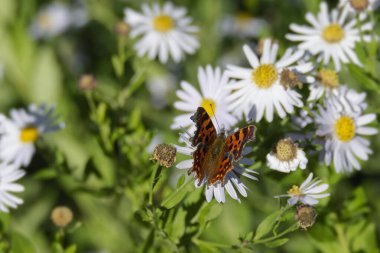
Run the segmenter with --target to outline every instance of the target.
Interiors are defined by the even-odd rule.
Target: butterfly
[[[203,107],[198,107],[196,113],[190,118],[196,124],[196,131],[190,141],[195,150],[193,153],[193,166],[189,169],[188,174],[195,172],[199,186],[205,181],[209,186],[219,181],[224,185],[224,178],[233,168],[234,164],[242,157],[242,151],[246,143],[255,139],[256,126],[252,125],[239,129],[228,136],[222,130],[218,135],[215,127],[212,122],[211,118]]]

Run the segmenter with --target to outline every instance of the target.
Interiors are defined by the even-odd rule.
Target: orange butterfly
[[[232,170],[235,163],[242,157],[241,154],[245,144],[255,139],[256,126],[252,125],[237,130],[227,137],[223,131],[218,134],[215,127],[212,122],[211,118],[203,107],[198,107],[197,112],[190,118],[196,123],[196,130],[194,136],[190,139],[192,146],[196,148],[195,152],[193,154],[194,163],[188,174],[195,172],[199,187],[204,180],[209,186],[219,181],[224,185],[225,176]]]

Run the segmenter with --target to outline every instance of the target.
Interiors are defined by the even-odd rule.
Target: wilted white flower
[[[199,46],[198,39],[193,35],[198,31],[198,27],[191,25],[192,19],[185,16],[187,12],[185,8],[180,8],[174,7],[172,3],[166,2],[161,8],[158,3],[154,3],[151,9],[147,4],[142,4],[142,9],[143,13],[139,13],[131,9],[127,8],[124,12],[125,16],[124,21],[131,26],[131,30],[130,35],[132,38],[141,37],[134,47],[136,50],[138,55],[141,56],[148,54],[150,59],[159,58],[160,62],[165,63],[168,61],[170,55],[176,63],[180,61],[184,58],[185,53],[189,54],[193,54]]]
[[[267,162],[267,166],[272,169],[282,172],[288,173],[296,170],[299,166],[301,169],[305,169],[308,161],[305,155],[305,152],[301,149],[293,142],[291,138],[285,138],[277,142],[273,150],[266,156]]]

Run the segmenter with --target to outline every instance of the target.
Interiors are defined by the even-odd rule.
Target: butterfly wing
[[[253,141],[255,137],[256,127],[253,125],[252,125],[242,128],[228,136],[225,143],[224,147],[224,151],[227,153],[231,153],[234,160],[239,160],[241,157],[242,151],[246,143],[250,141]]]
[[[204,172],[202,168],[205,158],[207,151],[215,140],[217,136],[216,130],[209,115],[207,113],[203,107],[198,107],[197,112],[190,118],[195,122],[196,126],[196,130],[194,135],[191,139],[192,144],[196,149],[193,154],[193,160],[194,160],[192,169],[189,170],[189,175],[192,171],[196,173],[196,176],[199,180],[199,186],[204,178]]]
[[[224,184],[224,179],[227,173],[233,169],[233,162],[238,160],[241,158],[241,154],[245,144],[254,139],[256,130],[256,127],[252,125],[248,126],[249,127],[242,128],[228,136],[224,145],[223,150],[223,155],[218,163],[219,164],[215,171],[215,174],[210,181],[211,185],[215,183],[219,180]]]
[[[191,118],[194,122],[196,126],[196,130],[193,137],[191,138],[191,142],[194,147],[198,145],[200,143],[202,143],[206,145],[211,145],[216,138],[217,137],[217,133],[215,128],[210,117],[207,113],[205,109],[202,107],[198,107],[197,111],[195,113]]]

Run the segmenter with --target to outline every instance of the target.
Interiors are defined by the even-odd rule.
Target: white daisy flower
[[[343,110],[338,110],[331,101],[330,103],[325,103],[326,109],[319,105],[319,113],[316,113],[315,118],[315,122],[317,126],[316,134],[325,138],[324,151],[324,159],[326,164],[329,165],[332,161],[337,172],[352,172],[354,168],[360,171],[361,167],[358,159],[363,160],[368,160],[368,157],[373,151],[369,148],[370,142],[362,137],[362,135],[374,135],[378,133],[378,130],[372,127],[365,126],[376,119],[376,114],[367,114],[349,113]]]
[[[23,170],[18,169],[18,167],[12,164],[1,163],[0,166],[0,211],[8,213],[10,208],[17,208],[17,206],[22,204],[23,200],[11,194],[11,193],[16,192],[20,192],[24,191],[24,187],[21,185],[14,182],[21,178],[26,174]]]
[[[291,120],[294,126],[298,129],[302,129],[306,127],[308,125],[314,122],[312,117],[310,116],[309,111],[310,110],[304,109],[300,109],[298,114],[296,115],[294,114],[291,116]],[[309,104],[310,109],[313,106]]]
[[[142,9],[143,13],[139,13],[133,10],[128,8],[124,10],[125,16],[124,21],[131,26],[131,30],[130,35],[132,38],[141,37],[134,47],[140,57],[148,53],[149,58],[154,59],[157,55],[161,63],[166,63],[170,55],[176,63],[180,61],[184,58],[185,53],[189,54],[193,54],[199,46],[198,40],[194,35],[194,33],[198,32],[198,27],[191,25],[192,19],[185,16],[187,12],[185,8],[178,8],[173,6],[171,2],[166,2],[162,8],[156,3],[151,8],[146,4],[142,4]]]
[[[354,14],[355,13],[368,11],[372,11],[376,9],[380,5],[380,1],[378,0],[340,0],[338,6],[343,8],[347,8],[349,12]]]
[[[232,78],[238,79],[238,81],[227,87],[234,92],[226,99],[231,104],[230,108],[239,116],[244,113],[248,119],[253,118],[257,121],[261,120],[265,114],[267,122],[272,122],[275,110],[281,118],[285,117],[287,113],[294,113],[294,107],[301,107],[303,104],[301,100],[301,95],[286,85],[281,84],[281,75],[284,71],[295,74],[297,79],[302,82],[310,82],[315,79],[310,76],[304,76],[299,74],[304,74],[312,70],[312,65],[307,63],[299,65],[296,62],[301,59],[304,54],[304,51],[296,51],[288,48],[280,60],[276,61],[278,46],[277,42],[271,45],[271,41],[268,39],[264,41],[263,52],[260,59],[247,45],[243,46],[243,50],[252,68],[245,68],[229,65],[227,67],[227,75]]]
[[[335,107],[336,107],[337,111],[344,111],[350,114],[360,114],[366,109],[368,105],[366,102],[366,93],[364,92],[359,93],[352,89],[349,89],[346,85],[342,85],[326,96],[325,103],[328,103]]]
[[[46,133],[58,130],[65,125],[62,123],[55,124],[57,117],[53,115],[55,108],[48,108],[44,105],[37,106],[33,104],[28,107],[28,109],[12,109],[10,112],[10,118],[5,117],[4,115],[0,115],[0,131],[1,135],[0,142],[0,160],[5,163],[13,163],[15,167],[28,166],[35,151],[35,142]]]
[[[339,71],[341,67],[341,63],[353,63],[360,66],[361,64],[354,50],[355,43],[361,40],[357,23],[355,19],[347,19],[347,9],[343,9],[340,13],[337,9],[333,9],[329,15],[326,2],[321,2],[320,7],[320,13],[316,16],[311,13],[306,13],[306,19],[313,27],[309,27],[304,25],[291,24],[289,29],[299,34],[287,34],[286,39],[293,41],[300,41],[299,48],[304,50],[308,50],[311,54],[319,56],[319,60],[323,58],[323,62],[326,66],[332,60],[337,71]],[[364,41],[369,42],[371,39],[371,35],[364,34],[372,31],[374,25],[370,22],[361,25],[361,29],[364,33],[363,37]]]
[[[211,118],[216,127],[219,123],[221,128],[229,129],[237,123],[237,119],[231,114],[226,98],[230,95],[230,91],[226,87],[231,84],[227,77],[218,66],[214,70],[209,64],[205,68],[199,67],[198,70],[198,81],[201,92],[199,93],[194,87],[194,86],[185,81],[181,82],[181,89],[176,92],[177,96],[182,100],[174,103],[174,107],[177,109],[185,112],[185,113],[174,118],[174,122],[171,127],[174,129],[186,128],[190,127],[190,132],[194,132],[195,128],[194,122],[190,118],[199,107],[203,107]]]
[[[312,83],[309,85],[310,93],[308,99],[309,102],[313,101],[318,100],[325,94],[328,93],[328,94],[335,91],[339,88],[340,83],[338,74],[335,70],[327,69],[321,69],[317,72],[316,77],[316,81]]]
[[[48,38],[56,36],[64,32],[71,27],[76,27],[81,26],[85,24],[87,20],[86,13],[84,9],[80,7],[78,8],[70,8],[64,4],[58,3],[54,3],[44,7],[38,12],[37,16],[33,22],[31,26],[31,32],[34,37],[39,38]]]
[[[294,90],[287,87],[281,84],[281,73],[288,70],[293,71],[298,74],[309,72],[312,68],[312,64],[307,64],[297,65],[296,62],[305,54],[301,51],[296,51],[288,48],[282,58],[278,62],[276,59],[278,48],[278,43],[271,44],[271,40],[264,40],[263,53],[260,59],[257,56],[247,45],[243,46],[243,50],[252,68],[244,68],[236,66],[228,65],[226,73],[230,77],[239,80],[227,87],[234,92],[227,99],[231,106],[229,107],[239,116],[244,113],[248,121],[252,117],[257,121],[261,120],[265,114],[267,122],[272,122],[275,110],[281,118],[285,117],[287,113],[294,113],[294,107],[301,107],[303,104],[301,100],[301,95]],[[314,80],[310,77],[306,76],[297,76],[300,80],[304,79],[308,81]]]
[[[298,202],[302,202],[304,204],[312,206],[319,203],[319,199],[327,197],[331,194],[327,193],[323,193],[329,188],[329,185],[325,183],[321,184],[322,181],[317,178],[313,178],[313,173],[310,173],[308,177],[300,186],[294,185],[292,187],[287,193],[286,195],[280,195],[274,197],[289,197],[288,202],[289,205],[294,205]]]
[[[214,197],[218,203],[225,203],[225,189],[230,196],[230,197],[236,200],[240,203],[240,199],[238,193],[244,197],[247,197],[247,188],[244,183],[240,180],[241,176],[249,178],[253,180],[257,180],[257,178],[251,174],[258,174],[255,171],[247,169],[246,166],[252,165],[255,162],[252,160],[247,158],[243,158],[238,161],[234,161],[233,169],[227,173],[224,177],[224,184],[219,180],[212,184],[206,179],[201,180],[197,177],[196,173],[193,173],[195,179],[194,183],[196,188],[205,186],[205,195],[207,202],[210,202]],[[175,145],[178,153],[184,154],[192,157],[197,148],[192,146],[190,139],[191,138],[188,133],[181,134],[181,139],[185,142],[186,146],[184,147]],[[194,160],[193,158],[191,159],[185,160],[177,164],[176,167],[181,170],[185,170],[186,168],[189,172],[193,166]],[[245,147],[242,153],[243,157],[252,151],[253,148]],[[235,187],[237,190],[236,192]]]
[[[267,166],[272,169],[282,172],[289,173],[290,171],[294,171],[298,168],[305,169],[308,161],[303,150],[297,147],[297,145],[293,142],[291,138],[285,138],[277,142],[273,150],[266,156],[267,162]]]

